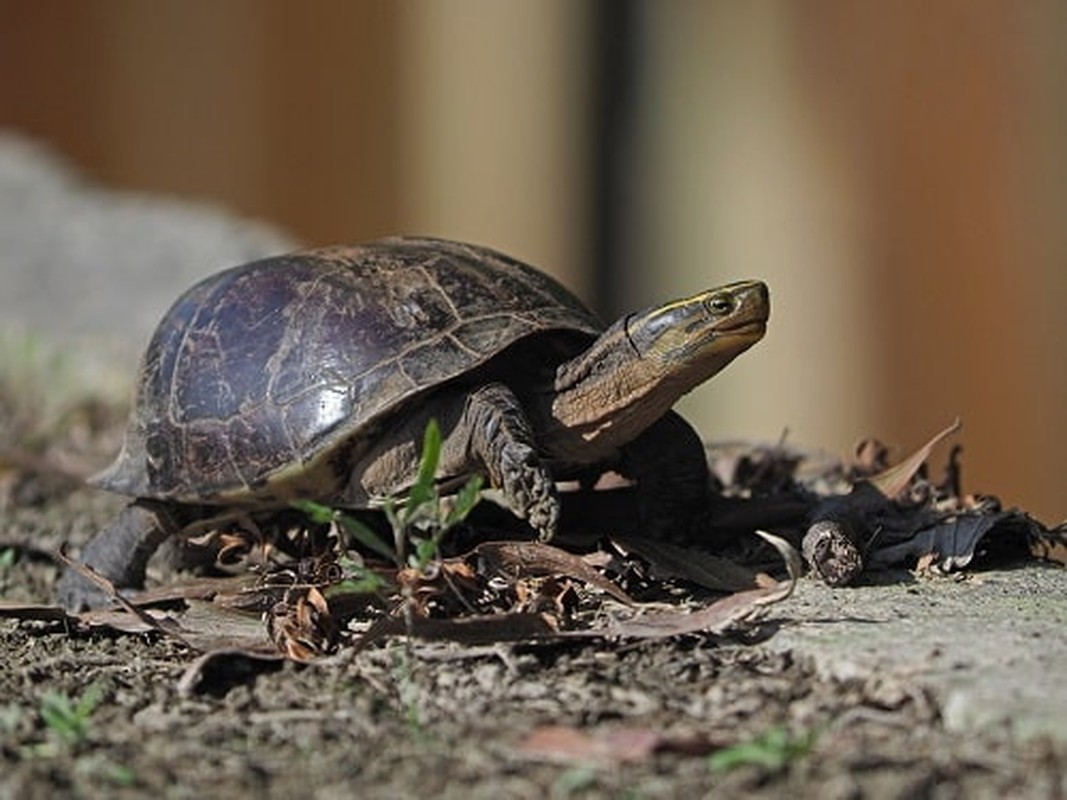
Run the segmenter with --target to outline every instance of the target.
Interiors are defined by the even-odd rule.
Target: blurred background
[[[960,415],[965,490],[992,492],[1052,523],[1065,517],[1067,373],[1067,5],[1057,0],[858,3],[841,0],[672,1],[630,0],[432,0],[376,1],[0,0],[0,127],[44,142],[99,184],[212,203],[269,223],[308,244],[355,241],[403,231],[488,243],[559,276],[605,317],[743,277],[763,277],[772,286],[773,312],[768,338],[716,380],[685,398],[683,410],[708,438],[778,437],[844,454],[864,435],[879,435],[901,456]]]

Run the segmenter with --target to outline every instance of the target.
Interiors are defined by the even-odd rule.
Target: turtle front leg
[[[501,490],[509,506],[515,514],[527,520],[543,540],[549,540],[555,535],[559,521],[560,505],[553,477],[539,457],[533,428],[520,402],[507,386],[494,383],[482,387],[468,394],[459,423],[447,434],[443,447],[442,467],[447,471],[449,462],[460,464],[480,463],[487,473],[492,486]]]
[[[118,589],[143,586],[148,560],[164,540],[178,529],[177,524],[165,510],[138,503],[132,503],[122,510],[109,526],[97,533],[83,549],[79,560],[110,581]],[[57,593],[60,603],[69,610],[74,611],[106,605],[110,601],[106,593],[72,569],[68,567],[58,584]]]
[[[668,413],[622,449],[620,473],[636,482],[640,523],[645,535],[676,541],[691,540],[696,533],[699,522],[708,507],[710,498],[708,466],[703,445],[698,435],[682,417],[673,411]]]

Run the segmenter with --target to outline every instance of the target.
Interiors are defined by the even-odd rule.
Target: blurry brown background
[[[720,379],[686,400],[684,410],[708,436],[777,436],[787,427],[793,440],[842,452],[863,435],[876,433],[903,451],[962,415],[965,489],[991,491],[1051,522],[1065,516],[1067,374],[1067,4],[1055,0],[856,3],[840,0],[729,2],[422,0],[391,2],[0,0],[0,126],[41,138],[102,183],[208,200],[278,224],[310,243],[352,241],[395,232],[429,233],[491,244],[555,272],[606,315],[744,276],[762,276],[773,285],[774,310],[768,339]]]

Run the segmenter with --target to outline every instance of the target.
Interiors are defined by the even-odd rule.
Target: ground
[[[917,591],[912,578],[854,590],[846,598],[803,611],[816,585],[806,578],[797,598],[771,607],[762,619],[727,636],[693,635],[630,643],[606,640],[473,646],[391,640],[353,656],[344,652],[312,665],[232,659],[192,684],[181,679],[198,654],[158,633],[69,632],[61,622],[0,620],[0,799],[65,796],[280,797],[578,797],[1061,797],[1067,789],[1067,736],[1020,735],[1003,727],[962,730],[947,725],[943,696],[906,670],[828,670],[807,650],[780,645],[803,615],[810,626],[848,619],[880,627],[886,608],[898,608]],[[5,601],[48,602],[59,570],[44,554],[66,540],[79,545],[120,507],[121,500],[76,485],[40,466],[30,452],[82,467],[115,446],[116,415],[103,413],[89,421],[63,422],[59,449],[7,430],[0,537],[0,592]],[[950,588],[966,602],[968,588],[948,578],[930,579]]]

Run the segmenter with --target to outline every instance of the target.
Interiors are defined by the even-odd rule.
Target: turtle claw
[[[555,535],[559,519],[560,505],[552,476],[543,465],[534,450],[527,445],[515,442],[501,450],[500,467],[501,488],[509,505],[516,514],[526,519],[537,532],[542,541],[551,540]]]

